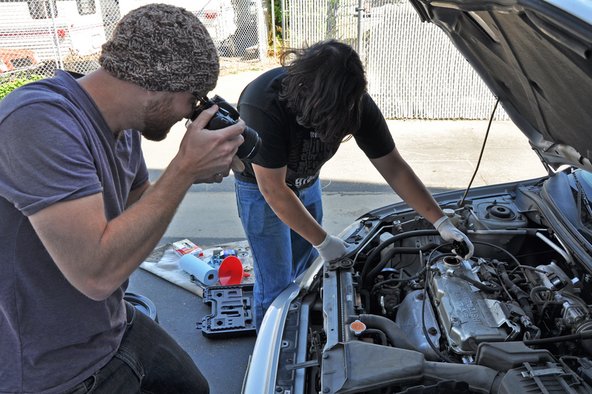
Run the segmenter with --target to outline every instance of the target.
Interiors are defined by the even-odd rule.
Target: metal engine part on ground
[[[144,296],[129,292],[126,292],[124,296],[124,300],[132,304],[135,308],[149,317],[153,320],[158,323],[158,319],[156,307],[154,303],[148,298]]]

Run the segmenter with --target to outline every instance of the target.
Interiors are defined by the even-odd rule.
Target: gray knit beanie
[[[207,30],[197,17],[185,9],[165,4],[150,4],[131,11],[122,18],[113,33],[112,38],[103,45],[99,63],[109,73],[119,79],[134,83],[152,91],[166,91],[173,92],[186,91],[205,94],[215,87],[219,73],[219,61],[217,51]]]

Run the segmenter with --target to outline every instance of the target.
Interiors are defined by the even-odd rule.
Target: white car
[[[223,42],[234,34],[237,28],[235,20],[235,12],[231,0],[163,0],[158,2],[182,7],[195,14],[202,22],[207,29],[217,47],[219,47]],[[126,14],[130,11],[141,6],[156,2],[149,0],[119,0],[120,11],[122,16]]]
[[[472,258],[464,260],[458,246],[444,242],[431,224],[402,202],[366,213],[339,235],[352,246],[346,257],[330,262],[317,261],[300,278],[276,298],[263,319],[245,381],[244,394],[307,393],[592,393],[592,110],[592,1],[528,0],[411,0],[420,18],[441,27],[484,80],[540,158],[549,176],[525,181],[450,192],[434,196],[450,219],[470,238],[476,249]]]

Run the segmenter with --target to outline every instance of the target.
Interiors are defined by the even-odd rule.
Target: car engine
[[[319,368],[309,368],[307,373],[316,376],[311,392],[408,392],[577,393],[592,392],[592,298],[591,217],[586,191],[592,188],[589,173],[574,171],[541,180],[488,190],[462,202],[454,195],[437,200],[454,224],[468,235],[476,249],[470,259],[460,258],[462,245],[444,242],[431,224],[404,206],[371,212],[345,231],[346,240],[357,248],[345,259],[324,265],[318,300],[309,299],[310,318],[307,359],[320,359]]]

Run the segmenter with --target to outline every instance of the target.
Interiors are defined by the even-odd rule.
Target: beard
[[[158,128],[154,128],[150,127],[147,125],[141,133],[143,137],[149,140],[154,141],[160,141],[164,140],[170,131],[170,126],[168,129]]]
[[[170,108],[169,108],[161,103],[149,105],[146,109],[144,115],[145,120],[143,129],[141,131],[142,136],[151,141],[160,141],[164,140],[170,131],[173,125],[179,121],[178,117],[171,115]]]

